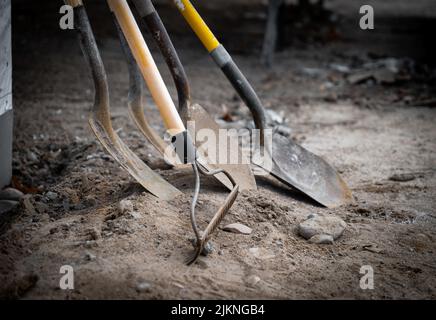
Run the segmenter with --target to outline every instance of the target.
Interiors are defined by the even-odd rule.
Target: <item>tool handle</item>
[[[186,110],[190,102],[190,88],[188,79],[184,68],[180,60],[175,48],[161,19],[150,0],[132,0],[139,14],[146,24],[152,36],[159,48],[168,66],[177,89],[178,95],[179,111],[182,115]]]
[[[261,145],[264,145],[264,140],[265,120],[264,109],[258,96],[244,75],[222,45],[215,50],[213,51],[211,55],[239,95],[251,111],[256,128],[260,130],[260,141]],[[218,57],[219,54],[222,57]]]
[[[78,3],[74,8],[75,26],[78,32],[81,48],[87,63],[91,71],[94,82],[95,90],[95,99],[94,104],[97,106],[109,104],[109,92],[107,76],[102,59],[100,55],[88,17],[85,8],[81,2],[77,1],[65,1],[68,5],[72,2]],[[110,120],[110,115],[105,112],[101,113],[109,122]]]
[[[205,22],[194,7],[189,0],[173,0],[173,1],[192,29],[208,51],[210,53],[220,45],[219,41],[216,38]]]
[[[107,0],[110,8],[114,14],[120,26],[144,78],[152,96],[159,110],[166,127],[170,134],[174,135],[179,133],[185,131],[185,127],[180,117],[156,65],[131,11],[126,1],[122,0]]]
[[[64,3],[71,6],[71,7],[75,8],[81,6],[83,6],[82,0],[64,0]]]
[[[173,0],[173,1],[181,13],[208,51],[213,59],[221,69],[237,92],[242,99],[251,111],[256,127],[261,130],[261,143],[263,144],[264,139],[265,119],[265,112],[261,102],[251,85],[223,46],[218,41],[189,0]]]

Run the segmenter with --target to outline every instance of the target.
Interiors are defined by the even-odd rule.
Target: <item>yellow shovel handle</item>
[[[186,130],[168,90],[162,78],[146,43],[131,11],[126,0],[107,0],[111,10],[114,14],[118,22],[125,37],[153,98],[159,110],[166,127],[171,135],[175,135]]]
[[[201,41],[210,54],[214,50],[221,44],[219,42],[189,0],[173,0],[178,9]]]

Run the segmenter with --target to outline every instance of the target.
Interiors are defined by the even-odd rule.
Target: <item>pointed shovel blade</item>
[[[259,165],[270,172],[270,174],[285,184],[295,188],[304,193],[319,203],[329,208],[337,207],[352,201],[352,196],[351,191],[343,180],[333,167],[320,157],[312,153],[291,140],[275,132],[272,141],[272,165],[269,169],[262,164],[255,162],[255,164]]]

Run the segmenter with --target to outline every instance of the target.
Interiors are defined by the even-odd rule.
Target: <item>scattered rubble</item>
[[[140,281],[136,286],[136,291],[139,293],[150,292],[152,285],[148,282],[144,281]]]
[[[126,213],[129,213],[133,212],[133,204],[130,200],[122,199],[118,204],[118,209],[120,214],[122,215]]]
[[[245,225],[238,223],[231,223],[233,224],[229,224],[223,227],[223,230],[228,232],[237,233],[241,234],[248,235],[252,233],[252,229],[249,227]]]
[[[346,227],[346,223],[341,219],[337,217],[332,216],[328,216],[310,215],[308,219],[299,224],[298,229],[299,234],[304,238],[314,243],[326,243],[330,242],[331,238],[334,240],[338,239],[343,233]],[[316,237],[312,239],[315,235]]]
[[[7,188],[1,191],[0,192],[0,200],[4,200],[19,201],[24,197],[24,194],[20,191],[16,189],[12,188]]]

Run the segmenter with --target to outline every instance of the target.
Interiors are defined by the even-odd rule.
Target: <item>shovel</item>
[[[110,108],[109,89],[107,81],[107,77],[101,57],[84,7],[81,0],[68,0],[64,2],[73,7],[75,18],[75,27],[77,28],[81,45],[83,52],[92,72],[95,89],[95,99],[89,121],[92,130],[97,138],[110,155],[137,181],[149,192],[159,198],[165,200],[171,200],[182,193],[157,174],[142,161],[119,137],[113,129],[110,117]],[[137,101],[137,96],[132,99]]]
[[[272,142],[268,143],[265,138],[265,114],[264,109],[256,93],[224,47],[218,41],[189,0],[173,0],[178,9],[206,48],[213,59],[226,76],[239,95],[251,111],[256,126],[260,131],[260,144],[270,155],[272,163],[265,164],[252,159],[253,163],[266,170],[273,176],[285,184],[301,191],[319,203],[330,208],[339,206],[352,201],[351,191],[333,167],[320,157],[310,152],[291,140],[277,133],[272,134]]]
[[[188,129],[192,129],[190,133],[194,136],[199,132],[206,129],[208,133],[216,137],[220,137],[220,128],[214,120],[200,105],[191,103],[190,88],[187,76],[173,45],[164,26],[150,0],[140,1],[133,1],[133,2],[139,14],[146,24],[154,39],[161,51],[169,68],[178,92],[179,111],[185,123],[188,124]],[[216,161],[214,152],[209,156],[199,147],[198,152],[202,155],[198,159],[199,163],[208,171],[212,171],[221,168],[230,174],[239,186],[241,190],[256,190],[257,188],[254,176],[249,165],[249,160],[245,156],[240,149],[236,150],[238,157],[237,163],[230,163],[227,158],[223,161]],[[227,156],[231,154],[235,157],[235,152],[231,152],[233,147],[239,143],[229,136],[224,138],[231,142],[213,146],[215,150],[220,150],[223,155]],[[215,175],[216,180],[217,179],[231,190],[232,186],[224,174]],[[141,130],[150,141],[154,140],[153,133]],[[127,55],[128,60],[132,58]],[[192,128],[189,124],[194,124]]]
[[[191,163],[196,177],[195,190],[191,205],[191,223],[197,239],[195,246],[196,246],[194,254],[187,261],[189,265],[194,262],[202,252],[209,239],[233,204],[239,191],[239,186],[230,174],[222,169],[211,171],[205,171],[198,162],[198,153],[180,117],[156,65],[126,1],[122,0],[107,0],[110,8],[115,16],[128,44],[133,56],[136,61],[160,113],[168,132],[172,136],[171,141],[180,160],[186,164]],[[220,207],[203,232],[200,231],[197,224],[195,214],[195,208],[200,188],[199,172],[208,175],[215,175],[219,173],[225,174],[233,186],[232,190],[225,200],[224,204]]]

